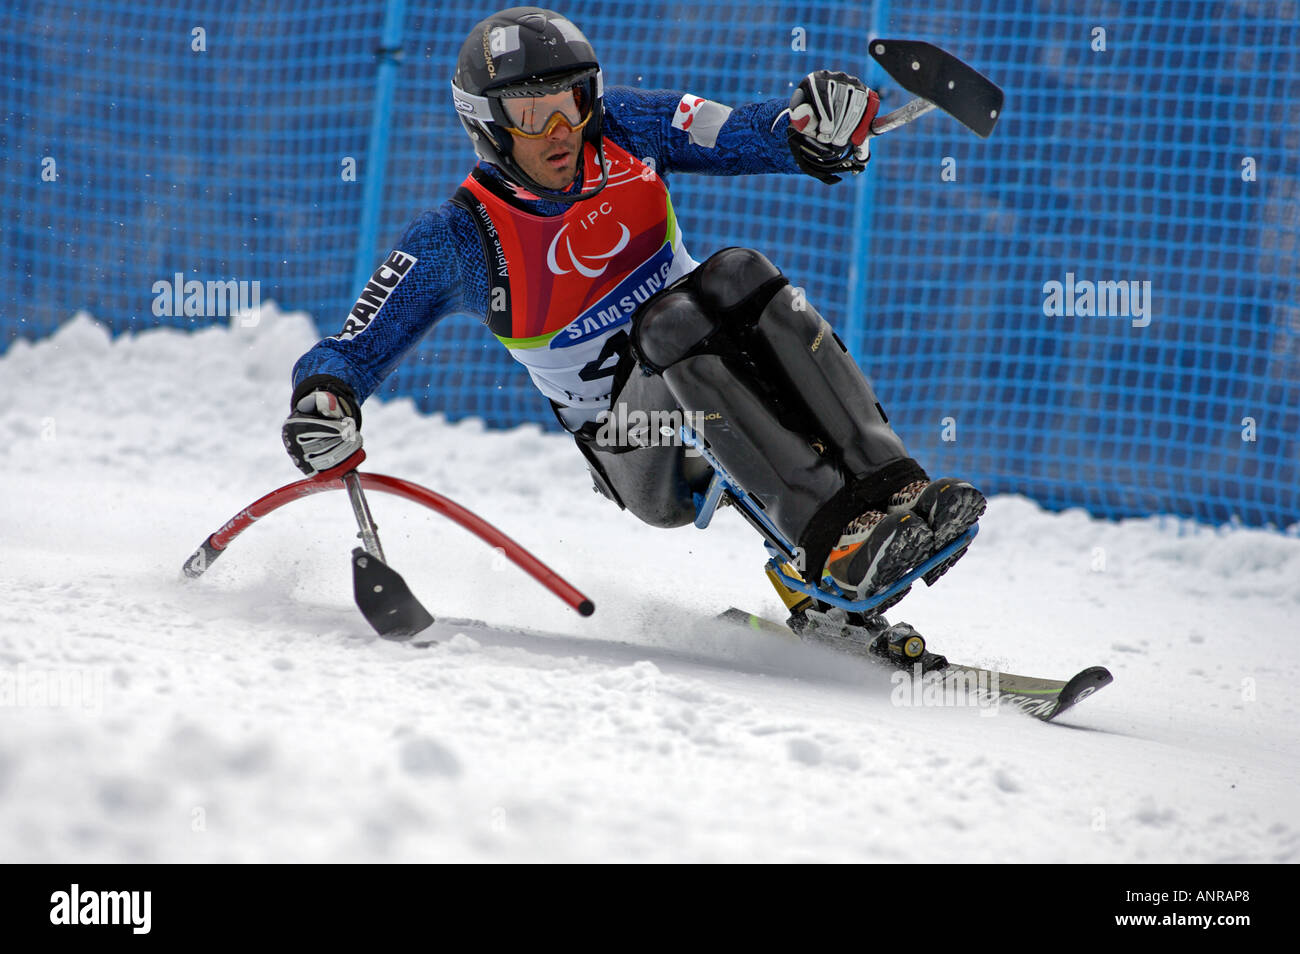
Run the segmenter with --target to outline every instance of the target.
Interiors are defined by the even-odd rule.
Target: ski
[[[1114,680],[1112,674],[1102,666],[1088,667],[1066,680],[1021,675],[948,662],[947,658],[929,651],[922,636],[906,623],[890,625],[880,616],[857,626],[815,611],[794,613],[786,625],[733,607],[718,615],[718,620],[842,651],[911,677],[915,702],[941,695],[950,700],[959,693],[963,696],[962,704],[1006,705],[1048,723]]]

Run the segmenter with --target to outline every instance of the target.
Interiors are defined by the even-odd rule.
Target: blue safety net
[[[885,111],[907,99],[867,56],[869,36],[924,39],[954,52],[1003,86],[1007,102],[994,137],[983,141],[940,113],[877,140],[868,174],[832,188],[805,177],[671,178],[675,207],[694,257],[737,243],[762,249],[833,323],[872,378],[895,427],[930,472],[966,475],[990,492],[1021,492],[1052,508],[1079,506],[1108,517],[1168,512],[1208,521],[1288,526],[1300,520],[1300,147],[1300,25],[1293,4],[1156,0],[1097,8],[1040,0],[940,0],[930,3],[634,3],[582,0],[563,6],[599,50],[609,83],[683,90],[732,104],[787,94],[803,74],[821,67],[857,72],[885,91]],[[259,283],[261,300],[313,313],[323,333],[336,333],[366,274],[419,211],[441,203],[470,168],[474,156],[449,104],[448,82],[460,40],[488,9],[376,0],[325,0],[306,6],[239,0],[184,9],[128,2],[9,1],[0,13],[3,285],[0,289],[0,344],[44,335],[84,308],[119,333],[164,324],[190,327],[228,318],[179,310],[185,283]],[[474,320],[448,319],[414,349],[380,393],[414,397],[422,408],[502,426],[552,420],[526,375]],[[377,226],[366,231],[366,184],[383,166],[383,188],[372,196]]]

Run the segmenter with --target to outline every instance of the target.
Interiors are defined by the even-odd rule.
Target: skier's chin
[[[557,167],[552,165],[547,168],[545,177],[539,179],[538,181],[555,191],[564,191],[572,185],[577,175],[576,162],[571,159],[561,166]]]

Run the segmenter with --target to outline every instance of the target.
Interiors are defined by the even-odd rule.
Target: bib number
[[[606,338],[601,350],[595,359],[589,362],[579,370],[580,379],[587,382],[614,375],[618,364],[618,360],[624,352],[629,341],[629,333],[625,330],[620,330]],[[611,357],[615,357],[615,361],[606,368],[602,367]]]

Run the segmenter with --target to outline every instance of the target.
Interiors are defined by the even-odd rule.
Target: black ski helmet
[[[536,7],[515,7],[496,13],[478,23],[462,45],[452,83],[453,99],[457,114],[481,159],[497,166],[510,181],[540,197],[568,203],[589,199],[605,187],[608,177],[603,148],[603,85],[600,67],[590,43],[573,23],[556,12]],[[527,175],[513,158],[513,141],[501,99],[513,95],[535,95],[561,91],[582,84],[590,101],[591,116],[582,129],[582,143],[593,145],[602,177],[593,187],[574,193],[565,193],[545,187]],[[579,174],[583,170],[584,156],[578,156]]]

